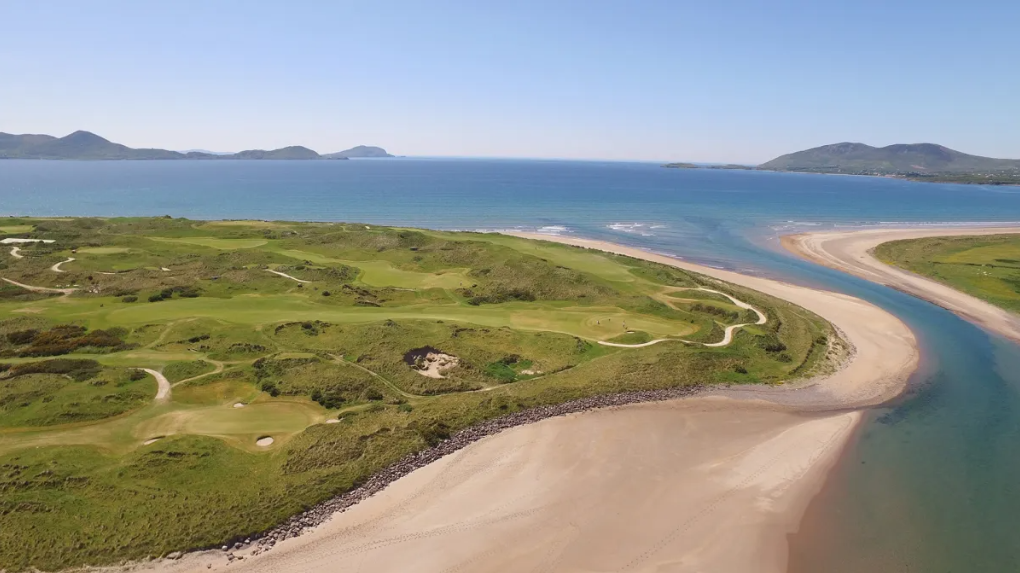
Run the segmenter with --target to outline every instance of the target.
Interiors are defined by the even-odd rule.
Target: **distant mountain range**
[[[940,145],[928,143],[912,144],[896,144],[878,148],[864,144],[844,142],[814,148],[781,156],[758,166],[746,166],[742,169],[757,170],[897,177],[921,181],[986,184],[1020,184],[1020,160],[1000,159],[965,154]],[[693,169],[738,169],[742,166],[701,166],[688,163],[670,163],[665,167]]]
[[[345,158],[389,158],[394,156],[387,153],[384,148],[360,145],[344,151],[324,155],[323,157],[328,159]]]
[[[993,172],[1009,170],[1020,170],[1020,160],[998,159],[965,154],[940,145],[927,143],[913,144],[897,144],[879,148],[860,143],[836,143],[781,156],[763,164],[758,168],[769,170],[829,172],[855,172],[866,171],[884,174],[935,173],[960,173]]]
[[[322,155],[306,147],[293,146],[272,150],[248,150],[230,154],[211,153],[198,151],[180,152],[161,149],[136,149],[112,142],[95,134],[85,131],[77,131],[64,137],[31,134],[17,135],[0,132],[0,159],[96,160],[172,160],[191,159],[214,160],[314,160],[322,159],[343,160],[350,158],[377,157],[393,157],[380,147],[359,146],[340,152]]]

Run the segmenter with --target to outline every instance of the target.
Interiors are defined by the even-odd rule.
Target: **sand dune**
[[[229,564],[224,551],[193,553],[182,559],[138,566],[137,570],[278,572],[419,572],[616,571],[743,573],[786,571],[787,534],[793,530],[861,417],[844,409],[878,403],[900,392],[917,363],[915,338],[902,322],[877,307],[851,297],[696,265],[612,244],[561,237],[535,237],[622,253],[693,270],[796,302],[835,323],[856,349],[843,371],[787,389],[719,390],[727,396],[707,396],[677,401],[626,406],[553,418],[493,435],[415,472],[307,534],[281,542],[269,552]]]
[[[873,249],[882,243],[897,240],[939,236],[958,236],[1020,233],[1020,227],[949,227],[936,228],[884,229],[811,233],[783,236],[782,243],[787,249],[811,261],[895,288],[939,305],[987,329],[1020,342],[1020,317],[984,301],[933,280],[884,264],[871,254]]]

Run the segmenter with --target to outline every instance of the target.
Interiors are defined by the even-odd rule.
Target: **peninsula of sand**
[[[1020,317],[989,303],[936,281],[883,263],[873,255],[873,250],[880,244],[892,241],[930,237],[970,236],[1020,233],[1020,227],[953,227],[897,228],[819,232],[781,236],[782,245],[790,251],[813,262],[855,275],[861,278],[897,289],[936,304],[991,331],[1020,342]]]
[[[853,348],[842,370],[783,389],[720,390],[688,399],[630,405],[556,417],[491,435],[412,473],[304,535],[281,541],[270,551],[255,556],[214,551],[189,554],[180,559],[133,566],[135,570],[274,572],[424,572],[597,571],[784,572],[787,564],[787,534],[796,531],[801,517],[861,418],[860,408],[882,402],[900,393],[919,359],[914,335],[900,320],[875,306],[852,297],[693,264],[613,244],[558,236],[520,235],[632,256],[694,271],[791,301],[831,321]]]

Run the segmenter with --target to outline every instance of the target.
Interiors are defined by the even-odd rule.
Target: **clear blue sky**
[[[84,128],[126,145],[225,151],[301,144],[326,153],[359,144],[382,145],[396,154],[761,162],[784,152],[840,141],[861,141],[875,145],[928,141],[983,155],[1020,158],[1020,2],[1014,0],[698,1],[374,1],[333,2],[283,1],[48,1],[0,2],[0,132],[64,134]]]

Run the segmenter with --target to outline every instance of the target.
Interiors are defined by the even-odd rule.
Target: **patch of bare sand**
[[[493,435],[398,480],[382,492],[340,514],[308,534],[279,543],[272,551],[229,564],[229,570],[251,572],[560,571],[782,572],[787,566],[787,534],[793,531],[860,418],[861,413],[831,410],[873,404],[899,393],[918,362],[914,337],[901,321],[874,306],[851,297],[700,266],[607,243],[543,236],[537,238],[575,243],[670,264],[733,282],[800,304],[835,323],[857,349],[840,373],[787,390],[765,388],[671,402],[639,404],[553,418]],[[228,567],[225,552],[194,553],[179,561],[140,566],[139,570],[198,571]]]
[[[443,353],[435,352],[430,352],[418,359],[412,369],[419,374],[430,378],[439,379],[445,378],[444,373],[458,366],[461,360],[458,357]]]
[[[1020,342],[1020,317],[984,301],[941,283],[883,263],[873,256],[873,250],[882,243],[898,240],[947,236],[967,236],[1020,233],[1020,227],[940,227],[897,229],[876,229],[811,233],[782,236],[781,241],[783,246],[793,253],[816,263],[849,273],[870,281],[889,286],[934,303],[989,330]]]

